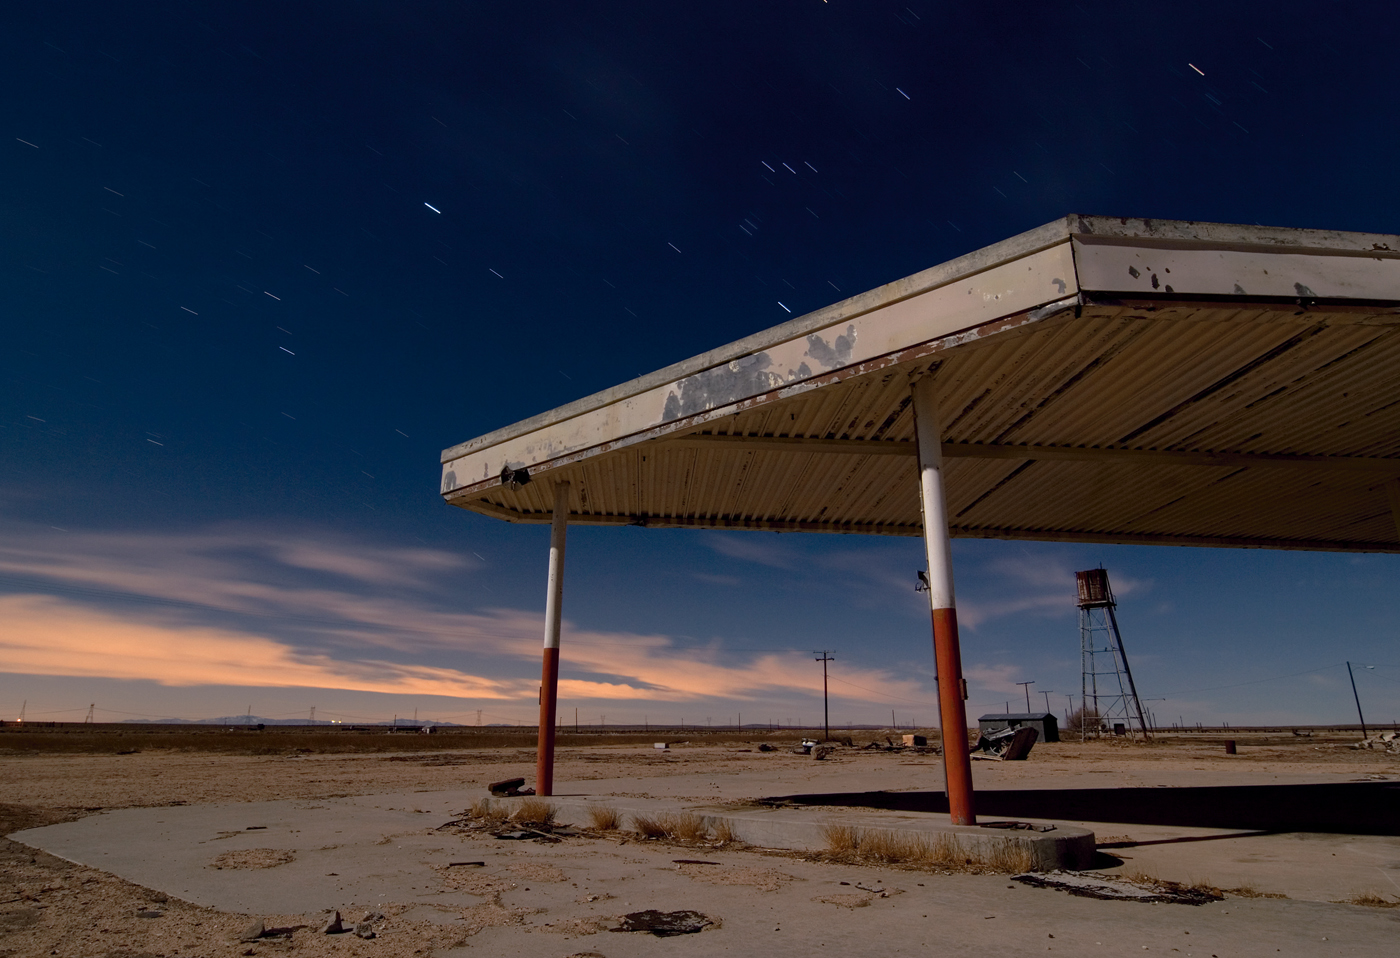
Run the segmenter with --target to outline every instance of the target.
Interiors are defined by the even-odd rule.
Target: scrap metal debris
[[[1167,903],[1199,905],[1223,900],[1224,896],[1215,891],[1184,886],[1174,882],[1151,879],[1138,882],[1091,873],[1077,873],[1057,871],[1043,874],[1029,873],[1013,876],[1011,880],[1033,887],[1059,890],[1075,896],[1106,900],[1134,901],[1148,903]]]
[[[617,932],[648,932],[659,937],[666,937],[699,932],[716,923],[712,919],[698,912],[686,910],[669,912],[662,912],[655,910],[646,910],[621,916],[618,927],[610,930]]]
[[[491,783],[487,786],[492,796],[505,797],[529,795],[535,795],[535,789],[523,787],[525,780],[523,776]]]
[[[1394,754],[1400,754],[1400,733],[1393,731],[1387,731],[1375,737],[1368,737],[1364,741],[1348,746],[1353,749],[1379,750]]]
[[[996,759],[1006,761],[1025,760],[1039,737],[1039,731],[1031,726],[1020,726],[981,733],[977,743],[971,750],[974,754],[980,751]],[[975,755],[980,758],[985,756]]]

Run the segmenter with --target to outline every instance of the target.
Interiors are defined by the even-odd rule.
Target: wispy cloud
[[[800,555],[797,551],[768,540],[773,537],[764,536],[760,539],[752,533],[727,534],[719,533],[708,533],[705,540],[709,547],[724,556],[780,569],[792,569],[799,563]]]
[[[504,608],[454,609],[448,603],[472,562],[442,550],[394,548],[307,532],[287,535],[243,528],[174,535],[89,532],[57,537],[45,530],[17,531],[0,544],[0,571],[11,594],[0,597],[0,660],[5,671],[47,675],[142,679],[171,686],[209,685],[300,686],[489,699],[534,700],[543,616],[533,611]],[[791,656],[726,654],[719,642],[703,648],[680,647],[671,636],[587,629],[566,622],[561,694],[576,700],[681,702],[711,697],[738,701],[821,694],[820,671],[795,666]],[[930,694],[919,681],[878,669],[846,669],[843,676],[879,699],[923,700]]]

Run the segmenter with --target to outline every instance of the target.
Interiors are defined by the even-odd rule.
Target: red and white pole
[[[933,376],[924,376],[915,383],[912,390],[919,464],[920,489],[938,688],[946,788],[952,822],[968,826],[976,823],[965,705],[967,694],[961,666],[949,529],[944,483],[941,428],[937,410]]]
[[[553,794],[553,770],[556,726],[560,632],[562,613],[563,576],[567,527],[569,482],[556,483],[551,532],[540,699],[539,726],[535,793],[545,797]]]

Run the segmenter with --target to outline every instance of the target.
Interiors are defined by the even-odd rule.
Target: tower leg
[[[933,378],[927,375],[914,384],[913,397],[919,465],[921,499],[935,658],[936,662],[946,786],[952,823],[970,825],[976,823],[965,705],[966,685],[962,675],[941,447],[941,428],[936,409]]]
[[[545,631],[544,636],[537,754],[536,793],[542,796],[552,795],[559,660],[559,646],[562,609],[563,576],[567,526],[569,482],[556,483],[549,557]]]

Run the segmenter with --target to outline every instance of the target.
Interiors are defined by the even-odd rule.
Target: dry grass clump
[[[1033,866],[1033,859],[1029,849],[1024,844],[1008,839],[985,843],[976,848],[967,848],[952,834],[923,835],[872,829],[861,829],[846,825],[827,825],[822,829],[828,853],[837,858],[864,860],[893,864],[901,863],[942,869],[980,871],[1015,874],[1027,871]]]
[[[822,827],[821,831],[829,853],[839,856],[853,856],[858,852],[861,838],[861,830],[855,827],[846,825],[827,824]]]
[[[678,813],[661,816],[669,837],[680,841],[697,842],[706,840],[709,835],[709,829],[704,817],[693,813]]]
[[[538,799],[527,798],[520,802],[515,812],[511,817],[516,823],[531,825],[548,825],[553,824],[557,811],[557,807],[551,803]]]
[[[740,838],[732,822],[726,819],[715,819],[713,823],[713,838],[716,843],[723,845],[739,842]]]
[[[1343,903],[1368,907],[1391,908],[1400,907],[1400,899],[1393,900],[1377,894],[1367,892],[1357,894],[1338,903]]]
[[[1280,893],[1263,892],[1250,885],[1243,885],[1235,888],[1224,889],[1225,893],[1234,897],[1247,898],[1280,899],[1287,899],[1287,895]]]
[[[590,806],[588,811],[590,822],[593,828],[600,831],[613,831],[621,828],[621,816],[616,809],[605,806]]]
[[[633,830],[643,838],[658,839],[668,837],[665,827],[659,818],[643,815],[632,815],[632,822]]]
[[[633,830],[643,837],[651,839],[666,839],[682,842],[704,842],[710,838],[710,827],[703,816],[692,813],[666,813],[655,816],[637,815],[632,816]],[[732,836],[732,828],[726,822],[726,831]]]

